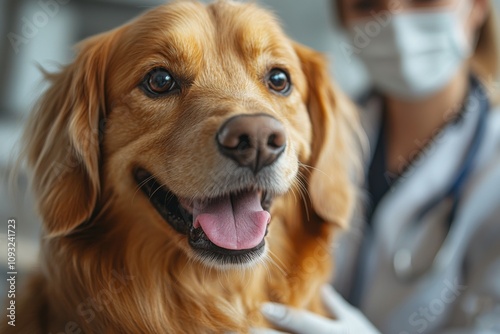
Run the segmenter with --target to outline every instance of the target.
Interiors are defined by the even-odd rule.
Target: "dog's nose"
[[[217,141],[219,149],[221,153],[237,162],[240,166],[250,168],[255,173],[259,172],[262,168],[270,165],[275,162],[280,155],[284,151],[286,144],[286,137],[284,127],[281,122],[268,115],[239,115],[231,118],[222,125],[217,134]]]

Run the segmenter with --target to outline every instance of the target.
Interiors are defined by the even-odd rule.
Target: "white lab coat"
[[[500,333],[500,110],[491,110],[488,116],[486,134],[477,158],[477,165],[465,185],[465,192],[451,229],[447,235],[442,212],[448,212],[445,202],[417,225],[412,218],[427,201],[446,189],[458,168],[473,136],[479,116],[479,103],[470,103],[464,115],[464,121],[448,125],[441,134],[425,152],[403,175],[383,198],[374,214],[372,238],[361,237],[366,226],[361,217],[354,219],[351,229],[339,236],[336,252],[337,257],[335,286],[340,293],[347,295],[355,275],[361,275],[362,297],[358,308],[385,334],[434,333]],[[435,265],[413,281],[405,282],[397,278],[393,264],[396,251],[407,246],[413,250],[415,267],[426,269],[435,259]],[[381,118],[381,99],[375,96],[370,99],[361,112],[362,121],[374,152]],[[354,269],[362,238],[369,240],[365,260],[360,273]]]

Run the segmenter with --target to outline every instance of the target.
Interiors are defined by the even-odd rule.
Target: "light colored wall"
[[[10,62],[7,71],[7,84],[3,93],[3,107],[12,112],[19,115],[24,115],[28,112],[43,89],[43,77],[37,65],[54,70],[59,64],[68,62],[72,57],[71,46],[74,42],[73,38],[76,27],[76,14],[72,5],[60,5],[52,11],[42,8],[37,1],[25,1],[20,9],[19,16],[14,21],[14,26],[8,27],[6,47],[8,56],[15,61]]]

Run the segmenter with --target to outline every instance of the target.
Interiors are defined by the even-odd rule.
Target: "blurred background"
[[[72,46],[78,41],[89,36],[118,26],[151,7],[167,1],[161,0],[0,0],[0,195],[0,263],[1,277],[5,276],[7,259],[6,255],[7,219],[14,217],[17,221],[17,265],[20,278],[37,260],[39,225],[30,195],[26,190],[27,185],[26,178],[21,170],[17,192],[10,190],[5,180],[9,167],[15,159],[17,152],[16,146],[22,127],[23,121],[44,89],[43,77],[37,66],[41,66],[50,71],[56,70],[59,65],[69,63],[74,56]],[[369,84],[367,77],[358,61],[348,57],[342,50],[342,44],[347,42],[341,32],[329,0],[306,1],[300,0],[257,0],[264,6],[274,11],[280,18],[284,28],[293,39],[325,53],[331,59],[331,75],[349,95],[356,96]],[[4,278],[0,283],[0,299],[4,298]],[[500,10],[500,0],[494,0],[495,6]]]

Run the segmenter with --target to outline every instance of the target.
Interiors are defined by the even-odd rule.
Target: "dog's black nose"
[[[258,115],[240,115],[231,118],[222,125],[217,134],[217,143],[221,153],[237,162],[240,166],[249,168],[256,173],[264,167],[274,163],[286,147],[286,136],[284,126],[277,120],[271,116],[260,114]]]

